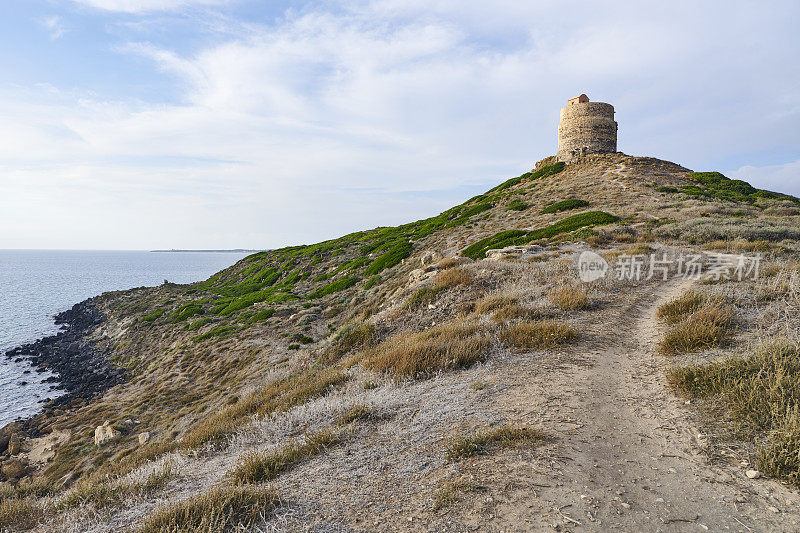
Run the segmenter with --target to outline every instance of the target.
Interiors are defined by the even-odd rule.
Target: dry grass
[[[269,452],[254,453],[244,457],[239,465],[234,468],[229,475],[236,484],[258,483],[275,479],[283,472],[291,468],[300,462],[317,455],[332,446],[340,442],[342,438],[341,432],[326,429],[306,434],[304,442],[299,444],[293,442]]]
[[[626,254],[631,256],[638,255],[643,255],[648,256],[656,250],[648,244],[644,243],[635,243],[628,246],[626,250]]]
[[[463,264],[470,262],[469,258],[457,256],[455,256],[442,259],[437,265],[437,269],[444,270],[460,266]]]
[[[675,324],[666,334],[659,344],[659,349],[663,354],[672,355],[681,353],[694,352],[724,345],[731,338],[733,331],[733,309],[725,303],[713,302],[704,304],[693,312]]]
[[[554,348],[571,342],[579,337],[579,331],[570,325],[552,320],[541,320],[532,322],[523,322],[507,326],[500,332],[500,340],[509,347],[518,351],[528,351]]]
[[[173,473],[169,464],[165,464],[161,470],[154,471],[143,481],[139,483],[127,483],[108,481],[97,482],[89,480],[84,480],[64,497],[57,501],[54,505],[56,509],[61,510],[88,505],[92,505],[96,510],[121,504],[132,496],[137,495],[141,497],[149,496],[163,488],[172,476]]]
[[[458,501],[460,494],[486,491],[488,487],[469,481],[447,482],[439,489],[435,492],[433,510],[438,510],[449,506]]]
[[[474,276],[470,271],[457,267],[440,272],[436,278],[433,285],[428,285],[421,287],[409,296],[404,305],[404,309],[414,309],[426,306],[431,303],[443,292],[453,287],[472,284],[474,280]]]
[[[247,417],[251,415],[263,415],[278,411],[283,411],[306,402],[311,399],[322,396],[350,378],[341,370],[333,366],[319,370],[310,370],[294,375],[287,379],[276,381],[260,389],[226,409],[194,425],[182,441],[183,447],[194,448],[206,443],[218,441],[238,431],[244,424]]]
[[[342,413],[338,415],[335,421],[336,425],[347,425],[357,421],[363,420],[367,418],[371,415],[372,411],[371,409],[362,403],[353,403],[345,409]]]
[[[490,346],[490,342],[487,330],[477,325],[466,323],[453,323],[436,327],[424,332],[398,334],[372,349],[366,352],[364,364],[368,368],[379,372],[388,371],[399,377],[416,377],[442,370],[467,367],[478,361],[483,360]]]
[[[16,496],[0,498],[0,530],[15,531],[19,529],[28,529],[34,526],[40,520],[44,513],[42,509],[33,502],[32,498],[24,498]]]
[[[518,303],[519,298],[517,296],[506,293],[497,293],[485,297],[478,301],[475,306],[475,312],[479,314],[484,314],[497,309]]]
[[[511,304],[497,309],[492,317],[493,321],[500,323],[518,319],[533,320],[537,320],[542,318],[546,315],[541,309],[527,307],[517,304]]]
[[[718,398],[728,414],[728,418],[737,436],[765,444],[758,451],[758,469],[769,475],[787,480],[796,486],[800,486],[800,345],[783,339],[763,344],[750,355],[719,358],[709,363],[674,367],[668,373],[668,379],[671,385],[694,397],[707,397]]]
[[[440,291],[459,285],[468,285],[473,283],[474,277],[470,271],[460,268],[450,268],[452,269],[445,270],[438,274],[434,283],[434,288]]]
[[[365,323],[347,325],[336,335],[332,342],[330,347],[325,351],[325,362],[328,364],[338,361],[343,355],[353,350],[361,351],[377,344],[379,337],[375,324]]]
[[[549,300],[563,310],[569,311],[574,310],[582,310],[590,308],[590,302],[586,291],[583,287],[567,286],[554,288],[548,292],[548,296]]]
[[[280,499],[272,489],[253,487],[221,487],[195,498],[163,507],[147,518],[138,533],[202,533],[222,531],[228,531],[241,526],[250,526],[269,517],[274,509],[280,505]]]
[[[674,324],[686,318],[701,308],[707,302],[708,298],[707,295],[691,290],[685,292],[678,298],[662,305],[657,310],[657,317],[669,324]]]
[[[741,239],[733,240],[715,240],[705,245],[704,248],[714,250],[723,250],[729,252],[736,252],[740,253],[747,252],[758,252],[767,253],[771,251],[780,249],[780,247],[765,240],[748,241]]]
[[[439,293],[433,286],[426,285],[426,286],[421,287],[409,296],[404,305],[404,309],[414,309],[426,306],[430,304],[435,300]]]
[[[494,449],[518,445],[531,444],[544,440],[544,434],[538,430],[519,426],[512,424],[506,424],[501,426],[485,430],[479,430],[467,435],[460,435],[450,440],[446,445],[447,459],[451,461],[489,453]]]

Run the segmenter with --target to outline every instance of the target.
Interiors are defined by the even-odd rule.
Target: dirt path
[[[771,479],[748,480],[739,464],[711,465],[707,459],[701,426],[692,423],[696,411],[666,388],[664,371],[669,361],[655,352],[661,329],[654,316],[659,305],[683,292],[685,283],[643,285],[614,294],[601,308],[584,314],[584,336],[577,346],[559,353],[541,352],[530,354],[497,353],[484,365],[423,380],[366,390],[360,387],[313,401],[245,433],[223,452],[187,457],[165,495],[172,500],[185,499],[223,482],[225,474],[243,454],[285,441],[311,425],[329,423],[341,407],[358,399],[388,416],[363,425],[343,444],[286,472],[272,483],[287,499],[287,507],[261,531],[433,531],[437,532],[608,531],[800,531],[800,496]],[[444,461],[443,440],[464,422],[483,427],[501,420],[542,428],[553,437],[540,447],[508,449],[454,463]],[[145,501],[97,518],[61,526],[45,525],[40,531],[117,531],[151,513],[159,501]],[[443,476],[483,485],[482,490],[459,494],[456,502],[438,509],[431,505]],[[489,385],[476,392],[470,384],[480,379]]]
[[[771,480],[749,480],[740,466],[711,466],[703,452],[705,441],[701,430],[691,423],[692,409],[666,388],[664,371],[667,361],[655,352],[660,330],[655,317],[657,306],[683,292],[686,283],[643,287],[636,298],[597,312],[606,313],[600,330],[589,333],[597,338],[583,344],[595,347],[580,358],[546,383],[544,387],[532,380],[522,388],[527,389],[529,409],[553,409],[558,413],[542,424],[560,429],[554,444],[544,454],[550,458],[534,465],[525,488],[508,495],[507,503],[496,510],[497,516],[506,518],[507,530],[551,529],[605,531],[611,529],[635,531],[797,531],[800,527],[800,501],[796,493]],[[518,389],[502,401],[506,409],[526,410],[525,391]],[[526,491],[535,504],[520,512]],[[534,407],[531,400],[545,396],[547,400]]]

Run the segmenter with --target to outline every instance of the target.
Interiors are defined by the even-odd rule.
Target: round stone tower
[[[558,131],[558,145],[557,160],[566,162],[589,153],[612,153],[617,151],[617,123],[614,119],[614,109],[612,105],[600,102],[590,102],[585,93],[579,96],[569,99],[566,106],[561,109]]]

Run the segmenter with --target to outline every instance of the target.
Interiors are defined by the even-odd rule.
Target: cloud
[[[66,29],[62,19],[58,16],[50,16],[40,20],[40,24],[47,30],[51,40],[57,40],[61,38],[66,31]]]
[[[73,0],[75,3],[106,11],[133,14],[139,14],[156,12],[161,11],[172,11],[189,7],[198,7],[219,6],[231,3],[231,0]]]
[[[736,170],[728,171],[726,175],[733,178],[742,179],[749,182],[756,187],[777,192],[787,193],[800,197],[800,160],[775,165],[757,166],[745,165]]]
[[[620,149],[631,154],[662,157],[702,170],[753,165],[752,179],[791,181],[792,168],[770,170],[775,161],[747,158],[777,147],[800,146],[800,106],[793,100],[800,73],[787,68],[799,48],[790,19],[748,4],[695,6],[686,18],[687,4],[661,5],[651,17],[638,9],[614,9],[588,2],[568,11],[559,3],[386,1],[315,5],[300,12],[289,11],[272,24],[226,20],[235,30],[216,33],[198,47],[146,40],[157,32],[117,47],[118,52],[143,59],[175,84],[178,100],[146,101],[100,96],[86,88],[4,87],[0,95],[0,183],[12,192],[0,199],[0,227],[17,224],[24,204],[40,214],[20,231],[1,233],[0,246],[193,248],[274,246],[319,240],[366,227],[394,224],[429,216],[532,167],[536,160],[554,153],[558,110],[566,98],[582,92],[615,105],[620,126]],[[138,2],[137,11],[187,8],[189,1]],[[130,12],[130,2],[83,0],[99,8]]]

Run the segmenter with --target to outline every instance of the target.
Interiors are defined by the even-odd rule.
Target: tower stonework
[[[617,151],[617,123],[614,119],[614,109],[611,104],[599,102],[590,102],[585,94],[569,99],[566,106],[561,109],[558,131],[558,143],[557,160],[567,162],[583,155],[591,153],[612,153]]]

